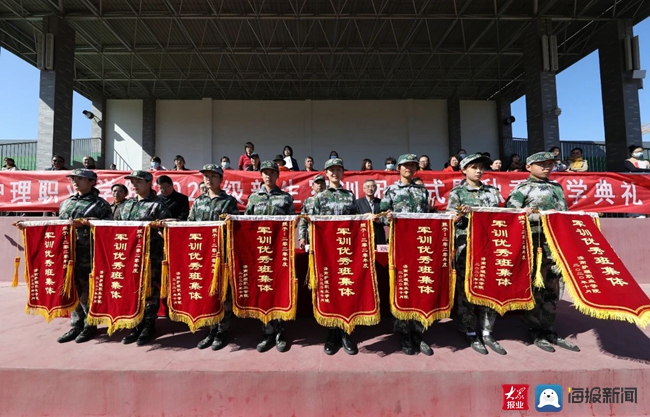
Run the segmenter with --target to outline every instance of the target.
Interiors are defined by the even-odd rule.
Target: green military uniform
[[[71,323],[73,327],[79,328],[83,327],[88,309],[89,276],[91,269],[90,226],[85,226],[76,228],[75,263],[74,271],[75,285],[81,302],[71,316]],[[94,187],[91,192],[84,195],[75,194],[62,202],[59,209],[59,218],[63,220],[70,220],[84,218],[94,218],[102,220],[111,219],[112,215],[109,203],[99,196],[99,191]],[[79,177],[97,180],[97,174],[91,170],[82,169],[75,169],[68,177]]]
[[[390,210],[395,213],[430,213],[429,194],[425,187],[417,184],[412,181],[407,185],[399,181],[387,187],[381,200],[380,207],[380,211],[383,212]],[[424,328],[420,322],[413,320],[402,320],[394,319],[394,330],[403,335],[411,334],[413,330],[420,334],[424,333]],[[405,163],[418,163],[417,155],[412,154],[408,154],[398,157],[398,166]],[[388,226],[389,221],[384,217],[382,221]]]
[[[268,191],[264,185],[255,193],[250,195],[248,201],[244,214],[247,215],[295,215],[294,202],[292,197],[289,193],[282,191],[278,186]],[[268,324],[264,325],[264,331],[265,335],[282,334],[284,330],[282,320],[271,320]],[[280,171],[276,163],[272,161],[265,161],[260,164],[260,171],[269,170]]]
[[[151,221],[167,219],[172,216],[161,197],[155,193],[152,189],[147,197],[140,199],[137,196],[131,199],[124,201],[117,209],[114,216],[114,220],[137,221]],[[152,229],[150,233],[151,286],[151,295],[146,299],[145,318],[145,326],[152,326],[155,321],[159,307],[160,299],[161,267],[164,254],[164,240],[162,236],[156,229]],[[151,182],[153,178],[151,173],[144,171],[134,171],[125,179],[140,179]]]
[[[538,344],[537,339],[544,338],[563,347],[573,350],[579,350],[576,346],[559,338],[553,330],[559,298],[561,282],[561,275],[560,271],[551,258],[549,248],[543,233],[539,214],[531,213],[529,217],[535,254],[540,246],[544,254],[541,266],[541,270],[544,281],[544,288],[533,287],[533,293],[535,301],[534,309],[524,312],[524,321],[530,328],[532,337],[536,339],[536,344],[544,350],[548,350]],[[513,208],[532,208],[538,210],[553,210],[564,211],[568,210],[562,187],[560,184],[546,180],[541,180],[531,176],[526,181],[519,184],[514,188],[507,199],[506,206]],[[527,165],[556,159],[550,152],[540,152],[527,157]],[[537,270],[537,264],[533,270]]]
[[[457,273],[456,288],[456,311],[459,330],[464,333],[474,332],[477,326],[477,317],[475,313],[475,306],[467,300],[465,289],[467,234],[468,217],[462,217],[455,223],[455,246],[456,250],[455,267]],[[464,205],[472,207],[499,207],[499,192],[497,188],[481,183],[477,189],[466,181],[462,181],[460,185],[452,189],[448,198],[447,211],[455,211],[459,206]],[[497,315],[496,311],[484,306],[478,306],[481,330],[492,332]],[[467,156],[461,162],[461,170],[471,163],[481,162],[489,166],[489,159],[477,154]]]
[[[309,244],[309,231],[308,222],[305,218],[301,218],[298,225],[299,233],[299,239],[304,239]],[[304,202],[302,206],[302,214],[308,214],[313,210],[314,202],[316,195],[308,197]],[[314,182],[321,181],[325,181],[324,176],[319,174],[315,176],[313,180]]]
[[[225,192],[225,191],[221,190],[215,197],[211,197],[209,193],[202,194],[196,198],[188,216],[188,221],[219,221],[222,214],[238,215],[239,211],[236,199]],[[208,336],[199,343],[199,348],[204,348],[212,345],[213,350],[217,350],[225,346],[225,333],[229,328],[232,320],[232,299],[229,291],[224,307],[225,313],[223,318],[217,325],[211,326]],[[206,164],[200,171],[201,173],[206,172],[213,172],[218,174],[223,178],[223,169],[215,164]],[[214,341],[215,336],[219,341]]]

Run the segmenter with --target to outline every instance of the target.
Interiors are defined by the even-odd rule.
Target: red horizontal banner
[[[646,213],[650,211],[646,206],[650,203],[650,175],[622,174],[610,172],[593,173],[556,173],[551,177],[563,186],[569,209],[596,212]],[[65,176],[71,171],[4,171],[0,176],[0,211],[57,211],[60,203],[74,192],[71,184]],[[437,171],[423,171],[416,174],[423,180],[438,211],[446,210],[448,193],[462,180],[462,174]],[[225,172],[222,188],[237,200],[240,210],[244,209],[249,195],[261,186],[260,173],[230,170]],[[312,195],[311,182],[316,172],[282,172],[277,184],[294,198],[296,211],[300,210],[305,199]],[[398,180],[398,173],[379,171],[347,171],[343,181],[344,187],[359,196],[363,194],[362,186],[365,179],[374,179],[377,183],[377,196],[381,197],[386,187]],[[188,196],[191,203],[200,194],[199,185],[203,177],[196,171],[160,171],[153,176],[168,175],[172,178],[176,190]],[[529,174],[522,172],[487,172],[483,181],[500,189],[502,205],[514,186],[526,179]],[[118,183],[125,184],[129,190],[129,197],[134,195],[130,182],[124,179],[126,172],[114,171],[98,171],[98,186],[102,197],[112,202],[110,187]]]

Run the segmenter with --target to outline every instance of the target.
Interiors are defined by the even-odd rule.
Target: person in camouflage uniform
[[[380,212],[387,212],[384,222],[387,226],[392,219],[392,213],[430,213],[430,209],[428,192],[425,187],[414,182],[413,177],[418,168],[419,161],[416,154],[404,154],[399,157],[397,163],[400,176],[400,180],[386,188],[380,206]],[[404,320],[394,319],[394,330],[400,334],[402,351],[409,356],[415,354],[417,349],[422,353],[428,356],[433,355],[433,350],[422,338],[424,328],[420,322],[413,320]]]
[[[488,354],[486,345],[498,354],[505,355],[506,351],[491,335],[497,315],[496,311],[484,306],[476,306],[468,301],[465,288],[467,234],[468,220],[466,216],[460,216],[455,224],[455,245],[456,249],[455,268],[457,273],[456,288],[456,318],[459,330],[466,334],[470,347],[481,354]],[[470,212],[472,207],[499,207],[499,193],[498,189],[480,181],[486,167],[491,166],[491,160],[479,154],[475,154],[466,156],[460,163],[460,167],[466,179],[451,191],[448,200],[447,211],[459,211],[466,214]],[[475,334],[478,320],[483,334],[481,339]],[[479,321],[475,313],[475,307],[479,313]]]
[[[314,177],[312,184],[312,187],[314,195],[307,198],[304,202],[302,206],[302,213],[307,214],[313,208],[313,204],[315,196],[326,189],[325,177],[323,175],[319,174]],[[305,218],[301,218],[298,225],[299,233],[299,246],[301,249],[305,249],[305,245],[309,243],[309,231],[308,222]]]
[[[514,208],[525,208],[529,215],[534,249],[535,254],[540,246],[543,251],[543,257],[541,265],[541,271],[544,281],[544,288],[533,287],[533,292],[535,303],[534,309],[524,312],[524,321],[529,328],[534,344],[544,351],[555,352],[553,344],[569,350],[576,351],[580,350],[576,345],[560,337],[553,330],[559,298],[561,275],[559,269],[552,260],[549,248],[542,230],[539,214],[533,212],[533,210],[551,210],[566,211],[568,208],[561,185],[548,179],[556,162],[552,152],[539,152],[528,157],[526,161],[526,169],[531,172],[529,178],[515,187],[507,199],[506,206]]]
[[[329,183],[329,187],[314,197],[312,206],[307,214],[312,215],[348,215],[357,214],[355,204],[354,206],[355,197],[353,192],[348,190],[344,189],[341,183],[344,173],[343,159],[338,158],[326,160],[324,167]],[[350,339],[350,335],[342,329],[336,328],[328,328],[328,333],[324,347],[325,353],[329,355],[334,354],[339,346],[342,346],[345,352],[351,355],[358,353],[358,349],[357,344]]]
[[[277,186],[277,182],[279,175],[279,169],[277,164],[273,161],[265,161],[260,164],[261,177],[263,183],[259,190],[249,196],[244,215],[294,215],[295,211],[291,195],[283,191]],[[272,320],[264,326],[264,335],[263,339],[256,347],[259,352],[264,352],[268,350],[275,344],[278,351],[283,352],[287,351],[288,345],[284,335],[284,327],[282,319]]]
[[[165,203],[155,192],[151,187],[153,178],[151,173],[144,171],[134,171],[124,178],[131,180],[136,196],[124,202],[119,206],[114,215],[114,220],[147,221],[152,221],[169,219],[171,215]],[[161,279],[161,270],[164,248],[164,241],[162,235],[153,228],[150,233],[151,288],[151,295],[147,297],[144,318],[128,335],[123,338],[122,343],[127,344],[136,342],[138,346],[144,345],[155,338],[155,323],[160,301],[159,294]]]
[[[222,214],[238,215],[239,212],[236,199],[228,194],[220,188],[223,176],[223,169],[215,164],[206,164],[200,171],[204,178],[204,182],[208,187],[208,191],[196,198],[188,216],[188,221],[219,221]],[[204,349],[211,345],[212,350],[219,350],[227,345],[227,331],[231,324],[232,312],[232,299],[229,291],[224,307],[225,313],[223,318],[217,325],[211,326],[207,336],[198,343],[197,348]]]
[[[99,196],[99,192],[95,187],[97,176],[92,170],[84,169],[75,169],[67,176],[71,181],[76,193],[61,203],[59,210],[59,218],[63,220],[75,220],[76,233],[74,277],[76,289],[80,300],[79,304],[71,316],[71,322],[72,328],[58,339],[59,344],[75,340],[78,344],[92,339],[96,331],[96,326],[87,325],[85,320],[88,312],[89,278],[91,267],[90,228],[85,221],[92,219],[108,220],[112,218],[112,213],[109,203]]]

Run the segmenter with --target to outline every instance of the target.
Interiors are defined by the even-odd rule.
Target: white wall
[[[358,170],[364,157],[372,159],[376,169],[383,169],[385,157],[407,153],[428,154],[434,169],[441,169],[448,158],[447,110],[445,100],[328,101],[223,101],[207,99],[200,100],[158,100],[156,107],[156,155],[161,156],[164,166],[172,168],[174,155],[182,154],[191,169],[197,169],[207,163],[218,163],[222,156],[228,156],[235,167],[246,141],[252,141],[262,160],[271,159],[282,151],[285,145],[291,145],[302,169],[306,155],[311,155],[315,160],[317,168],[321,168],[330,151],[335,149],[344,160],[348,169]],[[141,168],[142,104],[140,100],[108,100],[107,164],[116,150],[133,169]],[[488,151],[494,155],[498,155],[498,138],[495,102],[485,101],[461,101],[461,130],[463,147],[469,152]]]
[[[498,138],[498,130],[496,112],[496,102],[483,100],[481,101],[460,101],[461,117],[461,131],[462,145],[468,154],[479,152],[490,152],[493,158],[498,158],[499,153]]]
[[[107,100],[106,107],[106,115],[104,127],[106,130],[106,167],[108,168],[114,162],[119,170],[125,170],[140,169],[142,164],[142,121],[143,117],[142,104],[142,100]]]

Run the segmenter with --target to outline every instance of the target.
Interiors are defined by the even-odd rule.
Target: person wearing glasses
[[[65,166],[65,160],[62,156],[55,154],[52,156],[51,163],[51,167],[45,169],[45,170],[50,171],[66,170],[70,169]]]

